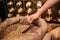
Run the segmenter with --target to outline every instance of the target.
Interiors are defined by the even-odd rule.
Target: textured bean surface
[[[26,40],[24,39],[29,40],[31,40],[35,34],[33,31],[34,30],[35,30],[39,27],[35,26],[33,27],[35,28],[30,29],[28,32],[24,33],[22,33],[25,29],[29,27],[28,25],[22,25],[18,23],[19,24],[15,24],[11,26],[10,26],[5,30],[4,31],[2,34],[4,35],[1,35],[1,40]]]
[[[42,36],[44,36],[46,32],[47,28],[46,22],[44,20],[39,20],[33,24],[30,24],[27,22],[27,19],[24,18],[20,19],[21,20],[20,23],[13,24],[9,26],[3,32],[1,32],[1,34],[0,34],[0,40],[41,40]],[[37,25],[35,25],[35,23],[37,23]],[[26,30],[27,28],[28,30]],[[41,36],[42,33],[42,36]],[[30,28],[29,27],[30,27]],[[26,31],[25,30],[26,30]],[[41,31],[42,30],[42,31]],[[25,31],[25,32],[24,31]],[[59,36],[60,37],[60,36]]]

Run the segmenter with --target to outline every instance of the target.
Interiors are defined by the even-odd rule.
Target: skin
[[[45,4],[34,14],[30,16],[29,17],[28,19],[29,23],[34,23],[32,22],[36,20],[35,19],[39,18],[39,16],[43,13],[48,10],[48,8],[52,7],[52,6],[58,2],[60,1],[58,0],[47,0]]]

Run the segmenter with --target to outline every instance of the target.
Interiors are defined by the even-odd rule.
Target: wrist
[[[38,16],[42,16],[40,15],[44,12],[40,9],[38,9],[36,13]]]
[[[38,12],[36,12],[36,14],[39,18],[40,17],[40,13]]]

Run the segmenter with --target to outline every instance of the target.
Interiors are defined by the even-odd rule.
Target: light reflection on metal
[[[20,1],[16,3],[16,6],[21,6],[22,4],[22,2]]]
[[[60,18],[56,19],[59,21],[57,22],[60,22]]]
[[[14,14],[10,13],[9,12],[8,17],[12,17],[13,15]]]
[[[50,21],[52,20],[52,17],[49,16],[45,18],[45,20]]]
[[[10,1],[6,4],[10,6],[14,3],[11,1]]]
[[[20,7],[18,10],[18,13],[21,13],[23,10],[24,9]]]
[[[41,0],[40,2],[39,0],[37,3],[37,8],[41,8],[42,4]]]
[[[32,4],[32,2],[27,2],[26,5],[26,7],[30,7]]]
[[[28,14],[32,12],[32,8],[28,8],[27,11]]]
[[[58,10],[58,14],[60,15],[60,10]]]
[[[15,10],[13,7],[9,9],[8,8],[9,12],[13,12]]]
[[[16,17],[20,16],[20,14],[16,14]]]
[[[52,13],[51,7],[49,10],[48,8],[48,14],[51,15]]]

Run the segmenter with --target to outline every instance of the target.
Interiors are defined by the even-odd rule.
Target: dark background
[[[0,0],[0,16],[3,22],[7,17],[7,16],[6,13],[7,15],[5,8],[4,2],[3,1],[5,0]],[[52,7],[52,11],[54,15],[54,19],[58,16],[57,13],[58,15],[57,10],[60,10],[60,2],[59,2]],[[41,0],[42,2],[43,5],[46,1],[47,0]],[[30,0],[34,2],[35,1],[37,0]],[[44,16],[46,14],[41,15]],[[56,22],[58,23],[57,20]],[[52,20],[51,22],[53,22]]]

